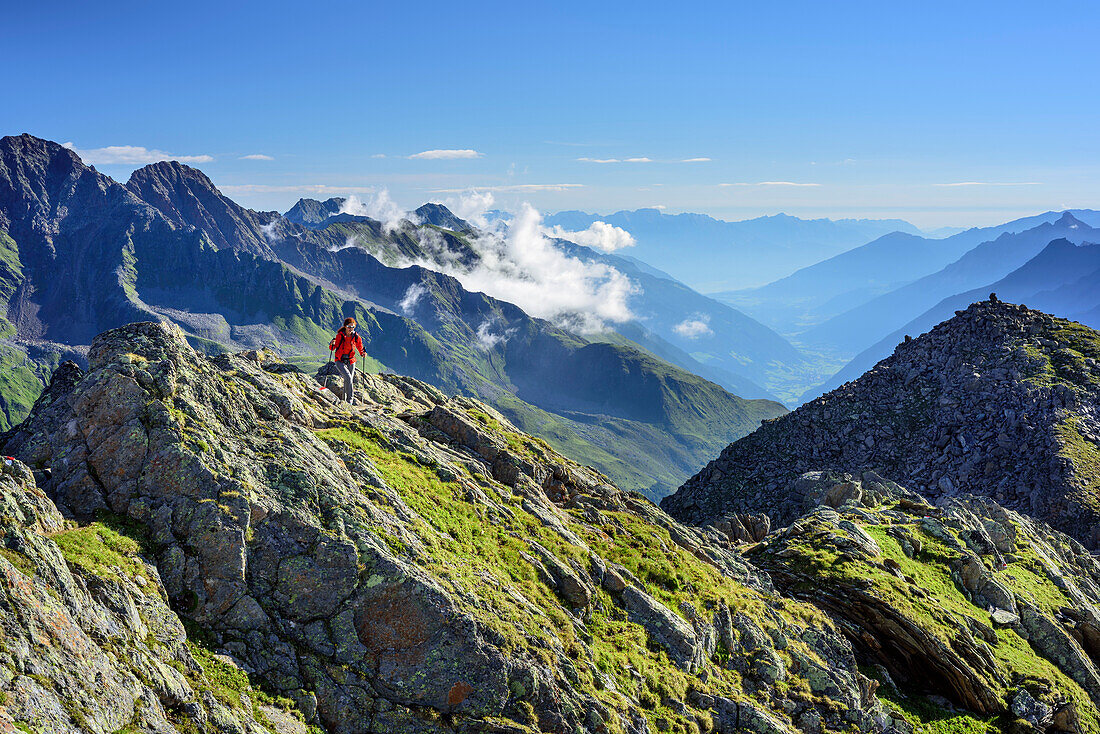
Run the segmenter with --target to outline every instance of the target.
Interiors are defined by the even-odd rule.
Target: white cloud
[[[353,235],[346,237],[344,245],[333,245],[328,247],[329,252],[338,252],[347,249],[357,247],[357,238]]]
[[[822,185],[818,183],[805,183],[782,181],[764,181],[762,182],[750,183],[746,182],[740,183],[723,183],[717,184],[721,187],[727,187],[766,186],[810,187],[818,187]]]
[[[682,162],[687,163],[706,162],[710,162],[713,160],[708,157],[696,157],[694,158],[682,159],[681,163]]]
[[[712,335],[713,333],[709,326],[709,316],[702,314],[696,313],[693,318],[686,319],[673,327],[673,330],[678,334],[689,339],[696,339],[700,337]]]
[[[938,183],[933,185],[939,187],[958,187],[981,186],[992,186],[996,187],[1007,186],[1030,186],[1043,185],[1039,182],[990,182],[966,181],[964,182]]]
[[[627,247],[634,246],[636,242],[632,235],[624,229],[609,224],[602,221],[594,221],[587,230],[576,232],[567,231],[559,225],[545,231],[549,236],[567,240],[606,252],[612,252]]]
[[[604,159],[585,157],[581,157],[576,159],[578,161],[604,164],[609,163],[637,163],[652,162],[652,159],[645,157],[635,157],[622,159],[614,158],[608,158]]]
[[[364,200],[354,195],[349,195],[340,206],[339,213],[368,217],[382,222],[384,231],[391,232],[399,227],[402,221],[409,219],[411,215],[399,206],[391,199],[387,189],[381,189]]]
[[[495,200],[491,191],[484,191],[468,190],[457,197],[449,197],[444,203],[456,216],[484,229],[487,225],[485,214],[494,204]]]
[[[406,316],[412,315],[419,300],[428,291],[422,284],[414,283],[406,291],[404,295],[398,304],[399,307]]]
[[[282,220],[280,219],[275,219],[269,223],[260,227],[261,230],[265,236],[269,241],[273,241],[278,238],[276,231]]]
[[[617,269],[598,263],[586,263],[565,253],[543,235],[539,211],[525,203],[518,214],[506,225],[500,222],[471,242],[480,257],[474,264],[463,264],[455,258],[433,254],[435,261],[416,263],[453,276],[469,291],[479,291],[519,306],[530,315],[550,320],[564,327],[587,333],[602,330],[607,322],[623,322],[635,318],[628,305],[629,297],[638,291],[638,287]],[[493,333],[486,330],[486,338],[491,340]]]
[[[481,346],[487,350],[506,342],[516,332],[516,328],[504,329],[500,329],[500,324],[496,324],[491,319],[485,319],[478,327],[476,332],[478,340]]]
[[[584,184],[572,183],[560,183],[558,184],[524,184],[470,187],[463,189],[431,189],[432,193],[463,193],[471,191],[506,193],[521,193],[551,191],[558,192],[584,187]]]
[[[371,158],[378,159],[382,159],[387,158],[387,155],[383,153],[379,153],[377,154],[373,154],[372,153]]]
[[[437,149],[435,150],[428,150],[408,156],[411,159],[436,160],[469,159],[480,158],[483,154],[471,149]]]
[[[341,196],[349,194],[373,194],[378,190],[373,187],[336,186],[320,184],[276,185],[254,184],[221,185],[218,189],[227,194],[244,195],[251,194],[284,193],[322,197]]]
[[[102,148],[84,150],[76,148],[72,141],[61,144],[66,148],[73,151],[86,163],[92,165],[145,165],[161,161],[172,160],[184,163],[206,163],[211,162],[215,159],[209,155],[177,155],[154,149],[149,149],[139,146],[109,146]]]
[[[249,155],[240,156],[240,160],[250,160],[267,161],[271,161],[275,159],[272,156],[263,154],[249,154]]]

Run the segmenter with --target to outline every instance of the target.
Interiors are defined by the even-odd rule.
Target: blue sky
[[[898,3],[881,1],[826,3],[557,3],[539,10],[520,3],[204,3],[5,3],[2,39],[7,68],[0,133],[28,132],[75,146],[121,181],[143,160],[165,153],[191,160],[234,198],[250,207],[286,209],[298,198],[386,188],[398,203],[409,208],[474,187],[490,190],[505,209],[526,200],[545,211],[575,208],[601,212],[654,205],[736,219],[781,211],[802,216],[901,216],[923,226],[985,224],[1047,209],[1100,206],[1100,104],[1096,42],[1100,11],[1096,3]],[[426,151],[467,151],[467,157],[411,157]],[[141,150],[93,152],[111,146],[132,146]]]

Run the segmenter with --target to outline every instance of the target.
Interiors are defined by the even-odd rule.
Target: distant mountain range
[[[760,286],[829,257],[866,243],[874,238],[897,231],[920,236],[920,230],[904,220],[830,219],[806,220],[784,214],[730,222],[695,213],[665,214],[656,209],[641,209],[604,215],[566,210],[546,217],[545,224],[575,231],[586,229],[597,220],[628,230],[638,243],[628,253],[703,293],[726,291]]]
[[[983,286],[949,296],[890,333],[855,357],[841,370],[823,385],[804,394],[801,400],[806,401],[857,377],[891,354],[895,345],[906,337],[923,334],[975,301],[992,292],[1000,298],[1037,307],[1051,313],[1062,314],[1094,328],[1100,327],[1100,244],[1076,245],[1065,237],[1050,242],[1036,255],[1004,277]],[[1100,230],[1090,230],[1093,234],[1100,235]]]
[[[389,268],[355,243],[368,243],[385,252],[418,254],[424,238],[442,239],[467,257],[476,257],[463,233],[404,221],[396,228],[336,210],[297,208],[291,217],[245,209],[221,194],[202,172],[175,162],[158,163],[136,170],[125,187],[82,163],[75,153],[47,140],[25,135],[0,139],[0,354],[4,361],[3,380],[18,388],[4,394],[4,425],[21,419],[41,389],[43,375],[63,357],[82,358],[94,334],[134,320],[171,320],[182,327],[194,346],[208,352],[272,347],[309,370],[326,361],[328,339],[346,315],[358,319],[373,370],[394,370],[430,382],[450,392],[475,395],[493,404],[520,426],[580,460],[598,467],[625,487],[661,496],[689,474],[707,454],[785,409],[775,402],[745,400],[628,342],[598,343],[526,314],[515,305],[464,289],[458,280],[422,267]],[[423,218],[446,215],[432,207]]]
[[[785,335],[794,335],[939,270],[952,263],[980,244],[990,242],[1007,233],[1020,233],[1059,219],[1061,212],[1049,212],[991,227],[973,228],[942,239],[933,239],[903,232],[892,232],[860,246],[801,269],[763,287],[718,293],[714,297],[736,307]],[[1073,213],[1087,223],[1100,219],[1100,213],[1084,210]]]
[[[1067,212],[1052,222],[1048,221],[1021,232],[1004,232],[994,239],[978,245],[944,268],[871,300],[811,328],[799,335],[800,342],[849,354],[859,351],[895,330],[898,325],[918,316],[944,298],[988,285],[1007,275],[1035,256],[1054,240],[1063,239],[1078,244],[1085,242],[1100,242],[1100,232]]]
[[[602,264],[626,276],[637,288],[628,301],[635,318],[627,323],[608,324],[616,333],[597,335],[590,338],[615,341],[622,337],[644,347],[661,358],[719,384],[742,397],[794,401],[807,385],[821,381],[826,375],[779,334],[732,307],[701,294],[637,258],[598,250],[558,237],[551,240],[560,251],[587,264]],[[461,278],[461,271],[475,268],[479,259],[476,229],[439,204],[425,204],[411,215],[423,223],[440,228],[442,239],[425,248],[410,240],[410,247],[394,249],[393,242],[400,234],[387,238],[368,228],[373,220],[339,213],[343,199],[320,201],[303,199],[289,211],[287,217],[302,217],[309,227],[342,230],[360,246],[388,264],[398,266],[413,261],[445,269]],[[464,267],[452,269],[457,259]]]

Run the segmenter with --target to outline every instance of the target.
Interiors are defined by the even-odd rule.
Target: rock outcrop
[[[768,572],[780,591],[824,609],[848,636],[862,660],[881,666],[890,680],[909,690],[938,694],[971,711],[1005,720],[1024,719],[1028,727],[1017,731],[1093,731],[1100,726],[1100,638],[1100,562],[1077,541],[983,496],[944,497],[937,505],[877,476],[831,476],[820,472],[801,477],[799,492],[813,491],[827,501],[747,551],[746,559]],[[842,494],[846,497],[838,503],[828,501]]]
[[[118,577],[107,593],[111,615],[95,644],[114,647],[115,671],[71,683],[84,691],[79,710],[57,713],[48,730],[116,731],[140,707],[140,726],[166,732],[176,710],[223,731],[271,729],[243,703],[226,713],[168,671],[191,671],[176,614],[201,635],[205,650],[274,700],[289,699],[304,718],[332,732],[677,732],[910,731],[874,695],[876,684],[859,672],[851,644],[827,618],[807,604],[778,598],[769,579],[743,560],[720,532],[682,526],[642,497],[616,489],[604,476],[559,456],[546,443],[521,433],[494,409],[468,398],[449,399],[416,379],[368,376],[356,408],[338,404],[319,382],[265,352],[202,357],[175,326],[143,322],[106,332],[92,341],[88,373],[64,364],[25,422],[0,438],[0,449],[35,470],[38,490],[22,471],[24,502],[17,541],[53,554],[40,573],[72,574],[82,561],[78,547],[44,539],[62,521],[46,497],[81,526],[65,532],[94,533],[107,521],[140,538],[121,561],[92,557]],[[63,659],[65,640],[39,633],[23,655],[9,655],[2,685],[22,722],[38,715],[31,701],[46,687],[18,670],[54,662],[71,676],[80,667]],[[14,608],[25,587],[48,607],[61,609],[38,579],[6,586],[0,609]],[[126,658],[145,671],[145,650],[168,665],[161,676],[126,678]],[[153,607],[170,629],[152,642],[142,604]],[[0,565],[8,579],[20,573],[6,554]],[[91,606],[69,606],[70,617]]]
[[[305,732],[306,726],[247,684],[247,679],[232,662],[215,656],[188,639],[180,619],[171,609],[156,567],[139,556],[140,542],[117,532],[125,527],[113,522],[73,527],[35,484],[31,470],[19,461],[6,460],[0,471],[0,627],[4,631],[0,643],[0,731],[113,732],[120,731],[234,733],[275,731],[274,718],[286,732]]]
[[[797,478],[810,471],[848,472],[858,476],[869,470],[933,499],[970,493],[989,496],[1005,507],[1042,519],[1092,548],[1100,547],[1100,422],[1100,334],[1083,326],[997,299],[974,304],[919,338],[909,339],[866,374],[774,421],[767,421],[754,433],[732,444],[661,504],[673,516],[690,523],[732,523],[740,513],[766,512],[773,527],[787,525],[819,501]]]

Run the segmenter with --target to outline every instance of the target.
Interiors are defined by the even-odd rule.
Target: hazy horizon
[[[411,7],[340,7],[311,12],[290,5],[250,8],[199,2],[183,8],[127,3],[69,7],[64,14],[25,4],[9,9],[8,55],[34,72],[11,74],[0,129],[69,143],[97,168],[124,182],[132,169],[153,160],[175,158],[203,169],[225,193],[250,208],[285,211],[300,197],[385,190],[406,208],[466,191],[492,192],[500,207],[603,212],[659,206],[733,221],[782,212],[805,218],[902,218],[924,229],[991,224],[1048,210],[1092,207],[1100,200],[1100,143],[1093,130],[1100,103],[1081,89],[1081,72],[1094,67],[1092,36],[1100,9],[1089,3],[1061,3],[1057,12],[1021,3],[926,4],[916,10],[878,5],[793,3],[771,6],[704,3],[668,8],[567,3],[532,10],[499,3],[459,5],[432,2]]]

